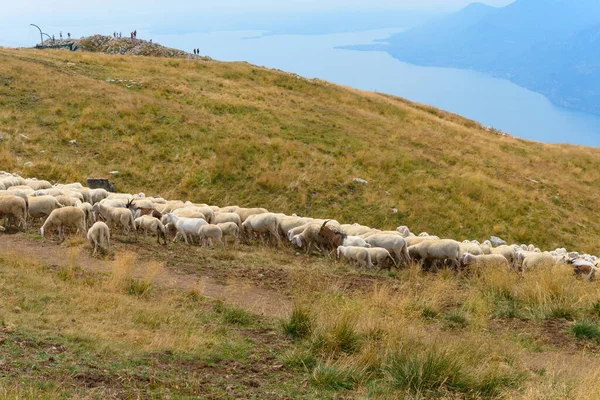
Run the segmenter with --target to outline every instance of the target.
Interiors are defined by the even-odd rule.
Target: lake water
[[[217,32],[182,35],[168,35],[154,36],[155,42],[190,51],[194,48],[200,48],[201,53],[222,61],[247,61],[253,64],[289,71],[310,78],[319,78],[356,88],[393,94],[460,114],[519,137],[552,143],[567,143],[588,145],[600,147],[600,117],[557,107],[543,96],[520,87],[506,80],[493,78],[481,73],[458,69],[422,67],[400,62],[384,52],[365,52],[339,49],[335,46],[373,43],[376,39],[384,39],[400,29],[387,29],[374,31],[320,35],[285,35],[263,36],[263,32],[246,31]]]

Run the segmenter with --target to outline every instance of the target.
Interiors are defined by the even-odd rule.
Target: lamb
[[[210,223],[217,225],[221,223],[229,222],[233,222],[239,226],[241,225],[241,220],[238,214],[236,213],[215,213],[213,219]]]
[[[371,268],[372,264],[370,254],[367,248],[359,247],[349,247],[339,246],[337,249],[337,259],[343,257],[348,260],[353,264],[357,265],[360,267]]]
[[[218,223],[217,226],[221,229],[224,239],[225,245],[227,245],[227,239],[229,236],[233,237],[236,244],[238,243],[239,237],[239,227],[236,223],[232,222],[225,222],[221,223]]]
[[[391,270],[392,265],[397,268],[398,266],[396,262],[388,250],[384,248],[375,247],[365,249],[369,252],[372,264],[376,264],[379,267],[378,272],[379,272],[383,269]]]
[[[360,247],[371,248],[372,246],[359,236],[346,236],[343,241],[343,242],[342,246],[349,247],[351,246],[356,247]]]
[[[76,207],[67,206],[62,208],[58,208],[52,211],[44,223],[40,230],[41,236],[44,237],[45,233],[53,229],[58,229],[59,237],[63,240],[65,239],[64,228],[74,227],[85,237],[86,233],[85,224],[85,212]]]
[[[27,225],[26,220],[28,211],[27,204],[24,199],[18,196],[12,196],[0,196],[0,217],[11,217],[17,220],[19,225],[21,226],[24,231],[27,229]]]
[[[394,235],[382,234],[378,233],[365,239],[365,241],[373,247],[379,247],[384,248],[393,253],[397,264],[400,265],[407,265],[410,260],[406,240],[400,234]]]
[[[28,211],[29,215],[32,219],[40,218],[44,218],[48,216],[55,209],[59,208],[64,207],[54,196],[29,196],[29,207]]]
[[[209,244],[214,247],[213,241],[220,245],[224,248],[224,244],[222,240],[223,233],[220,227],[216,225],[205,225],[200,227],[198,234],[200,238],[200,245]]]
[[[93,212],[97,215],[99,214],[109,223],[121,224],[123,228],[127,235],[129,241],[131,229],[134,233],[137,241],[137,232],[136,227],[134,221],[133,215],[129,209],[125,208],[118,208],[105,205],[101,203],[98,203],[93,206]]]
[[[108,226],[104,222],[98,221],[88,230],[87,237],[88,240],[93,247],[93,251],[92,256],[96,255],[98,247],[100,247],[101,251],[110,252],[110,231]]]
[[[270,238],[275,239],[277,248],[279,248],[281,244],[281,239],[278,232],[278,228],[277,217],[271,213],[260,213],[258,214],[253,214],[246,217],[242,224],[241,228],[243,233],[246,237],[250,237],[253,233],[264,234],[268,234]]]
[[[475,255],[466,253],[461,256],[460,260],[460,264],[462,268],[502,268],[507,270],[511,268],[506,258],[500,254],[489,254]]]
[[[147,215],[145,215],[135,219],[134,222],[136,229],[142,229],[147,237],[148,230],[157,236],[157,243],[160,244],[160,239],[162,238],[164,242],[164,245],[167,245],[166,235],[167,235],[165,227],[160,220],[154,217]]]
[[[441,239],[443,240],[424,241],[418,244],[409,247],[408,252],[413,259],[421,260],[427,268],[430,268],[433,262],[438,261],[444,262],[449,261],[457,270],[460,266],[459,261],[460,247],[459,243],[453,240],[447,239]]]
[[[186,243],[189,244],[188,235],[197,235],[199,230],[201,226],[209,224],[204,219],[194,218],[189,218],[179,217],[171,213],[163,215],[162,224],[172,224],[177,229],[178,233],[173,241],[176,241],[178,236],[182,235]],[[190,236],[190,240],[193,238]]]

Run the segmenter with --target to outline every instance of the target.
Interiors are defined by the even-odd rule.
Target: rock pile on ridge
[[[55,44],[64,44],[72,41],[78,47],[78,51],[82,51],[97,52],[109,54],[134,55],[175,58],[182,58],[210,60],[210,57],[199,56],[180,50],[166,47],[159,44],[141,39],[121,38],[115,38],[111,36],[97,35],[86,37],[79,39],[63,40],[55,40],[53,43],[47,39],[44,44],[48,45]]]

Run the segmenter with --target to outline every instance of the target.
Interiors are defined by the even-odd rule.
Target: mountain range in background
[[[542,94],[559,106],[600,115],[600,0],[518,0],[507,6],[498,9],[477,2],[455,13],[433,20],[415,28],[394,35],[380,43],[345,47],[357,50],[384,50],[399,60],[417,65],[471,69],[508,79],[521,86]]]

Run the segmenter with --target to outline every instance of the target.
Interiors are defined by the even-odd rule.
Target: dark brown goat
[[[339,246],[343,245],[344,240],[347,236],[345,233],[339,232],[334,231],[325,225],[331,220],[326,220],[320,228],[319,235],[322,241],[322,244],[329,250],[335,250]]]

